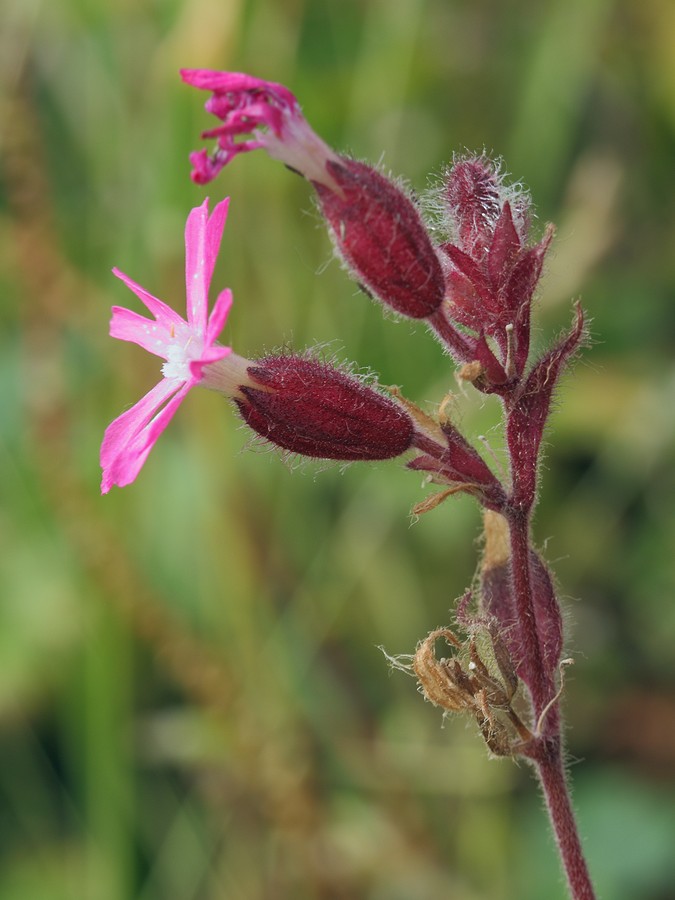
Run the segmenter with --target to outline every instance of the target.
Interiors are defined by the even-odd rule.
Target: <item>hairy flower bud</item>
[[[510,240],[520,243],[527,235],[529,198],[524,193],[518,196],[514,205],[509,202],[509,194],[512,198],[515,192],[505,190],[498,163],[484,156],[459,159],[447,173],[443,199],[451,229],[455,237],[454,242],[462,251],[477,259],[486,253],[493,241],[500,221],[502,230],[508,232],[513,228],[516,232]],[[508,204],[514,215],[510,227],[502,221],[504,207]]]
[[[331,366],[306,357],[286,355],[264,357],[248,367],[249,384],[240,387],[240,396],[234,399],[246,423],[261,436],[284,449],[310,457],[340,460],[378,460],[392,458],[404,453],[412,444],[414,429],[411,417],[399,405],[357,379]],[[250,381],[260,386],[250,386]]]
[[[327,168],[340,189],[334,190],[322,184],[315,184],[323,213],[329,224],[336,248],[357,280],[374,296],[401,314],[414,318],[426,318],[439,308],[444,298],[445,280],[438,257],[415,206],[400,188],[370,166],[344,158],[337,162],[327,162]]]
[[[481,372],[473,383],[483,391],[506,390],[522,377],[530,348],[530,315],[533,298],[542,270],[545,255],[552,241],[554,230],[549,225],[539,243],[528,245],[530,197],[517,187],[506,187],[497,162],[482,157],[460,159],[447,173],[442,199],[452,240],[441,247],[447,259],[445,312],[449,319],[477,333],[469,362],[481,363]]]

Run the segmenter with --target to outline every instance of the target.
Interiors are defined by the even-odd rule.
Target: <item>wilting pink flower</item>
[[[204,368],[230,355],[231,348],[216,344],[216,340],[223,328],[232,302],[231,292],[225,289],[217,297],[212,312],[208,315],[208,293],[227,215],[229,198],[217,204],[209,217],[208,200],[190,212],[185,227],[187,320],[117,269],[112,270],[139,298],[155,318],[149,319],[125,308],[113,307],[109,333],[113,337],[133,342],[165,360],[162,380],[136,404],[112,422],[106,430],[100,451],[100,461],[103,471],[101,491],[106,494],[114,484],[121,487],[134,481],[156,441],[166,427],[189,390],[200,382],[209,387],[216,387],[217,373]]]
[[[205,149],[191,154],[192,178],[196,183],[203,184],[213,179],[232,158],[239,153],[262,148],[272,157],[301,173],[311,181],[334,185],[334,181],[325,166],[329,160],[338,161],[339,157],[314,132],[303,117],[299,104],[293,94],[282,85],[262,80],[245,74],[198,69],[181,69],[183,82],[200,89],[211,91],[212,95],[205,104],[206,110],[222,121],[222,125],[203,133],[203,138],[217,138],[217,147],[210,158]],[[252,135],[248,140],[235,140],[243,135]]]
[[[192,178],[198,183],[209,182],[238,153],[261,148],[313,183],[337,250],[360,285],[370,294],[403,315],[421,319],[430,316],[440,307],[445,295],[445,281],[440,261],[415,205],[400,187],[370,166],[337,154],[309,127],[294,96],[285,86],[238,73],[183,69],[180,74],[187,84],[213,93],[206,103],[206,110],[222,121],[221,125],[203,133],[202,137],[218,139],[216,149],[210,157],[205,150],[191,154]]]

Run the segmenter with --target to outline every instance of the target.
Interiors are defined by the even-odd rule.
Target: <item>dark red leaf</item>
[[[534,501],[536,482],[536,471],[539,450],[549,412],[553,391],[566,364],[580,346],[584,336],[584,318],[581,306],[577,305],[575,322],[570,332],[562,339],[534,365],[521,388],[509,415],[507,425],[507,437],[511,458],[513,462],[514,499],[518,504],[529,505]]]
[[[500,216],[496,224],[488,255],[488,272],[493,289],[498,292],[506,281],[521,248],[521,241],[514,224],[510,205],[507,200],[504,205]]]

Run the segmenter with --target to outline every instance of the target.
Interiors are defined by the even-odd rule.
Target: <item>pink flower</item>
[[[335,181],[326,168],[327,161],[339,162],[339,158],[329,146],[314,133],[304,118],[295,96],[283,85],[262,80],[245,74],[198,69],[181,69],[182,80],[193,87],[213,92],[205,105],[206,110],[221,120],[223,124],[201,134],[205,138],[217,138],[217,147],[210,158],[205,149],[192,153],[189,158],[193,168],[191,176],[196,183],[204,184],[213,179],[236,154],[261,148],[266,150],[271,157],[279,160],[311,181],[335,188]],[[242,135],[252,135],[248,140],[235,140]]]
[[[232,301],[231,290],[224,290],[217,297],[212,312],[208,316],[208,292],[221,240],[229,202],[229,197],[215,206],[209,217],[208,200],[190,212],[185,227],[187,321],[116,268],[112,270],[139,298],[154,317],[154,321],[125,308],[113,307],[109,333],[113,337],[133,342],[165,360],[162,380],[136,404],[112,422],[106,430],[100,451],[100,461],[103,471],[101,491],[106,494],[114,484],[122,488],[134,481],[152,448],[190,389],[201,382],[204,386],[215,387],[218,380],[217,371],[204,369],[230,355],[231,349],[215,343],[225,323]]]

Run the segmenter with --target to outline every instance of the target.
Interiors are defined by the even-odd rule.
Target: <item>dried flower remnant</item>
[[[533,620],[541,655],[539,665],[535,665],[527,651],[527,639],[522,616],[517,608],[511,571],[512,565],[508,522],[503,516],[485,509],[484,518],[485,541],[480,580],[480,603],[482,614],[490,617],[498,624],[518,675],[532,693],[537,716],[555,693],[555,683],[562,654],[563,640],[563,626],[560,608],[556,598],[551,574],[539,553],[530,548],[528,574],[532,599]],[[554,721],[549,718],[548,727],[553,727]]]
[[[515,755],[522,743],[531,739],[532,735],[513,708],[512,704],[518,685],[518,680],[507,649],[494,622],[476,620],[471,627],[469,637],[463,642],[448,628],[435,629],[418,645],[410,666],[418,681],[420,690],[426,699],[447,712],[470,714],[477,722],[482,735],[489,749],[497,756]],[[437,658],[435,647],[440,638],[456,651],[451,658]]]

